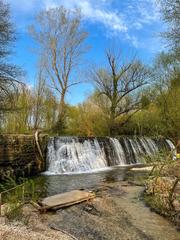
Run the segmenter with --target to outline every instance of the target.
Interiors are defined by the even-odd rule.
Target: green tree
[[[175,56],[170,53],[161,53],[157,58],[153,71],[153,77],[155,80],[155,84],[154,89],[156,89],[156,97],[154,102],[158,109],[159,113],[159,117],[161,124],[161,130],[162,134],[168,137],[172,137],[175,141],[179,138],[180,122],[180,63],[178,59],[173,57]]]
[[[28,133],[32,128],[32,124],[31,120],[33,105],[33,99],[31,91],[26,87],[25,86],[20,89],[19,89],[18,93],[16,97],[17,98],[16,103],[16,111],[13,111],[6,115],[6,118],[4,118],[4,132],[11,133]]]

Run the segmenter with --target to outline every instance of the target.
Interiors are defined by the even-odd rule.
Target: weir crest
[[[52,174],[72,173],[87,172],[91,171],[105,168],[109,166],[124,165],[143,163],[143,156],[150,156],[164,150],[174,151],[175,147],[171,141],[167,139],[156,139],[145,137],[125,137],[121,136],[116,138],[102,137],[96,137],[98,138],[90,137],[53,137],[49,139],[47,150],[47,173]]]

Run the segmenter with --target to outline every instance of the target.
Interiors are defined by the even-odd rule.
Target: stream
[[[129,171],[129,168],[125,167],[113,167],[101,171],[89,173],[56,175],[51,176],[43,175],[39,176],[35,180],[43,190],[43,194],[42,197],[49,196],[59,193],[76,189],[89,190],[96,192],[96,198],[90,201],[79,204],[59,210],[55,212],[49,212],[45,214],[46,221],[50,227],[68,232],[80,240],[146,240],[176,240],[180,239],[180,234],[172,223],[166,219],[152,211],[146,206],[141,196],[145,187],[140,186],[147,175],[147,172],[141,171]]]

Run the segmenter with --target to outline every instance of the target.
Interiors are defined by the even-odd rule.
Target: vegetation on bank
[[[38,188],[33,179],[19,178],[17,179],[16,177],[12,178],[11,177],[7,177],[0,185],[0,218],[1,216],[5,216],[10,220],[20,220],[22,211],[22,206],[31,202],[32,204],[36,204],[36,203],[42,195],[43,190],[38,189]]]
[[[157,156],[157,158],[154,156],[153,160],[156,160],[156,163],[160,160],[159,164],[154,165],[154,166],[147,179],[145,182],[145,187],[146,187],[144,195],[144,199],[147,204],[155,211],[169,218],[174,222],[180,227],[180,214],[179,216],[180,210],[180,160],[174,161],[172,160],[171,156],[165,155]]]

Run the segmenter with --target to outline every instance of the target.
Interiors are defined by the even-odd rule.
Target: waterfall
[[[86,140],[82,142],[79,141],[78,138],[74,137],[73,138],[69,137],[63,138],[65,137],[60,137],[56,138],[51,138],[48,144],[48,155],[47,155],[49,166],[47,171],[52,172],[56,174],[60,173],[69,172],[78,172],[89,171],[95,169],[99,169],[107,167],[106,155],[103,148],[101,148],[99,143],[96,139],[90,140]]]
[[[110,138],[111,143],[116,154],[116,164],[114,165],[125,165],[126,163],[126,159],[124,150],[121,144],[118,140],[119,139],[114,138]]]
[[[144,155],[150,156],[156,153],[165,149],[168,150],[174,150],[174,145],[170,140],[164,139],[155,139],[144,137],[119,137],[115,138],[103,137],[96,138],[70,137],[51,137],[48,143],[47,152],[47,170],[49,174],[75,173],[82,172],[86,172],[101,169],[107,168],[109,166],[123,165],[141,163]]]

